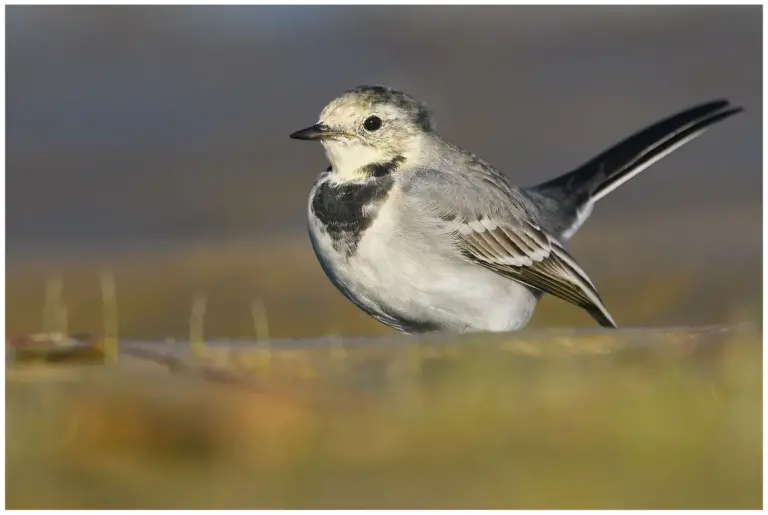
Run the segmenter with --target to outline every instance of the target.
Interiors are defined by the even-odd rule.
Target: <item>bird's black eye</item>
[[[382,121],[379,117],[375,116],[371,116],[365,119],[363,126],[368,132],[373,132],[379,129],[382,125]]]

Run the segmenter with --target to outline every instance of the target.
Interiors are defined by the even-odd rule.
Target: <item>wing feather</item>
[[[466,256],[473,261],[502,275],[532,288],[555,296],[585,309],[602,325],[608,327],[616,327],[615,322],[606,308],[594,285],[587,275],[558,241],[533,224],[525,223],[518,227],[498,224],[494,221],[484,217],[460,224],[458,231],[459,245]]]

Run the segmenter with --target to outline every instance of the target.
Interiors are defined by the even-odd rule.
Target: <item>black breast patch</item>
[[[368,176],[377,177],[382,177],[390,174],[396,170],[401,164],[405,162],[405,158],[401,156],[396,156],[390,161],[382,163],[372,163],[363,167],[363,173]]]
[[[348,256],[353,255],[362,236],[375,219],[380,205],[385,200],[394,184],[394,180],[391,175],[385,175],[381,177],[373,177],[362,183],[340,184],[334,184],[327,180],[319,185],[312,200],[311,206],[312,212],[322,224],[333,241],[334,248]]]

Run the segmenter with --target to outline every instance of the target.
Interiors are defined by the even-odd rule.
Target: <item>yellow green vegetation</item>
[[[41,331],[100,333],[89,347],[30,345],[12,354],[6,373],[7,508],[760,508],[762,500],[762,411],[759,259],[723,267],[708,261],[655,260],[629,249],[609,251],[610,241],[583,239],[575,252],[586,266],[622,327],[703,325],[749,321],[752,329],[626,329],[596,332],[590,316],[563,302],[545,296],[529,330],[511,335],[404,338],[361,313],[329,285],[305,240],[264,246],[229,245],[113,255],[108,258],[47,259],[10,265],[6,273],[7,331],[12,335]],[[248,339],[251,343],[239,348],[211,344],[217,338]],[[333,335],[309,345],[274,338],[301,338]],[[535,330],[537,326],[587,328],[591,330]],[[142,344],[131,339],[152,339],[158,343]],[[359,341],[358,334],[380,338]]]
[[[186,366],[172,374],[158,364],[128,357],[128,343],[117,363],[73,366],[10,366],[7,376],[7,507],[12,508],[742,508],[762,507],[761,340],[756,329],[737,330],[624,330],[616,332],[528,331],[511,336],[478,336],[455,340],[384,338],[365,343],[337,338],[309,348],[249,347],[238,352],[203,347],[203,355],[185,360]],[[198,364],[231,375],[224,385],[205,379]],[[174,344],[157,344],[157,352],[173,354]]]

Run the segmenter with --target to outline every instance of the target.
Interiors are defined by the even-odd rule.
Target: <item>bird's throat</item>
[[[330,179],[333,172],[325,172],[329,174],[319,180],[314,191],[310,206],[311,212],[318,220],[322,228],[330,237],[337,251],[350,255],[354,253],[362,236],[375,219],[381,205],[387,197],[394,184],[393,178],[389,175],[357,182],[336,183]]]

